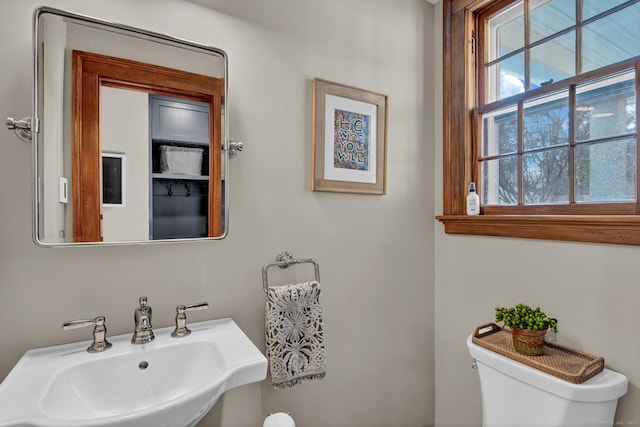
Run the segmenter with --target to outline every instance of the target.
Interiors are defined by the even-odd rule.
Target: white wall
[[[213,308],[190,315],[193,321],[232,316],[258,346],[263,348],[264,302],[260,267],[283,250],[319,260],[324,288],[328,366],[327,379],[276,392],[265,382],[227,391],[201,426],[259,426],[267,412],[291,411],[299,426],[430,426],[434,420],[433,320],[434,290],[433,102],[433,7],[422,0],[328,0],[216,1],[217,12],[179,0],[113,0],[109,1],[51,0],[46,4],[219,47],[229,54],[230,137],[245,142],[245,150],[231,164],[231,207],[230,236],[222,241],[144,246],[42,249],[31,243],[31,148],[8,131],[0,132],[3,154],[0,159],[0,307],[0,378],[4,377],[26,349],[87,339],[90,330],[62,332],[60,325],[65,321],[105,314],[110,335],[132,332],[132,312],[140,295],[147,295],[154,310],[154,327],[171,326],[176,305],[207,300]],[[388,196],[378,196],[310,192],[311,134],[311,82],[314,76],[389,94]],[[0,113],[20,117],[31,114],[31,14],[41,2],[0,0],[3,10],[12,10],[0,16],[0,51],[3,57],[0,72]],[[299,265],[296,270],[283,272],[283,280],[308,280],[310,271]]]
[[[43,97],[52,100],[59,100],[59,102],[49,102],[42,106],[45,116],[49,119],[41,121],[42,133],[47,135],[46,143],[41,145],[43,158],[47,159],[46,166],[41,169],[41,176],[46,177],[42,185],[41,206],[42,223],[40,229],[40,233],[47,242],[63,242],[65,229],[64,223],[65,207],[59,200],[59,178],[64,177],[64,164],[62,152],[64,130],[61,124],[64,110],[62,105],[64,56],[57,53],[62,52],[66,43],[65,24],[59,20],[50,24],[45,30],[45,38],[51,50],[44,59],[45,68]]]
[[[638,425],[640,421],[640,408],[637,404],[640,398],[640,368],[638,362],[640,351],[640,336],[638,332],[638,305],[640,290],[637,279],[640,274],[640,248],[629,246],[482,237],[445,235],[443,226],[436,222],[435,244],[436,286],[435,290],[436,426],[460,427],[481,425],[481,403],[477,371],[472,369],[465,341],[476,326],[494,320],[494,308],[499,305],[514,305],[520,302],[539,307],[560,321],[557,343],[604,357],[606,366],[626,375],[630,379],[629,392],[619,402],[616,425]],[[442,72],[438,67],[436,80],[436,161],[435,198],[436,212],[442,213],[442,107]],[[434,37],[437,52],[434,62],[442,63],[441,37],[442,3],[436,7],[436,29]]]
[[[103,223],[103,241],[136,241],[149,240],[149,95],[144,92],[101,86],[101,140],[102,150],[126,154],[123,185],[125,192],[124,207],[102,207]]]

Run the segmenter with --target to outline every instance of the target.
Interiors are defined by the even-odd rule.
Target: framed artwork
[[[388,96],[316,78],[313,82],[312,153],[312,191],[323,191],[386,195],[386,153]]]
[[[126,184],[126,154],[117,152],[108,152],[104,151],[102,154],[102,194],[104,207],[125,207],[126,193],[125,195]]]

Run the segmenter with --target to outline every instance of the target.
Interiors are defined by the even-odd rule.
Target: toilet
[[[467,347],[477,366],[481,386],[483,427],[566,427],[609,426],[613,425],[618,399],[627,392],[628,380],[624,375],[605,368],[603,371],[581,384],[574,384],[520,363],[477,345],[472,342],[472,335],[467,340]]]

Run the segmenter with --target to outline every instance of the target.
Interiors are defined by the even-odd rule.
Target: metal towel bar
[[[281,253],[276,257],[276,261],[269,262],[264,265],[262,271],[263,289],[266,294],[268,291],[268,281],[267,272],[270,267],[277,266],[281,268],[286,268],[293,264],[311,263],[314,265],[315,273],[315,279],[318,283],[320,281],[319,264],[315,259],[308,258],[304,259],[296,259],[291,256],[291,254],[285,251]]]

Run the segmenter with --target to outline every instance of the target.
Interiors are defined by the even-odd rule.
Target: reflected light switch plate
[[[63,177],[59,177],[59,202],[62,203],[68,203],[68,183],[67,178]]]

